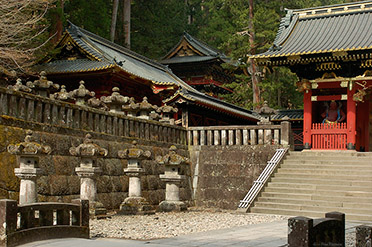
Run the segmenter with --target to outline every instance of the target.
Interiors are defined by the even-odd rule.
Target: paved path
[[[186,247],[196,247],[200,246],[205,247],[225,247],[229,246],[234,247],[275,247],[286,246],[287,240],[287,220],[283,220],[270,223],[265,223],[212,231],[192,234],[173,238],[143,241],[112,239],[103,238],[99,239],[58,239],[34,242],[21,246],[25,247],[83,247],[87,246],[92,247],[167,247],[171,246]],[[358,223],[347,223],[345,228],[351,230]]]

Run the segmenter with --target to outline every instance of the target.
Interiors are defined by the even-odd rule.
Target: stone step
[[[360,159],[352,160],[335,160],[335,159],[327,161],[323,160],[317,160],[309,159],[305,160],[291,159],[287,159],[289,160],[284,160],[281,166],[284,165],[300,165],[303,167],[304,165],[308,166],[308,165],[312,166],[316,165],[321,166],[329,166],[334,169],[336,167],[341,166],[352,167],[356,166],[364,168],[367,168],[372,167],[372,162],[371,164],[370,159],[366,160],[358,160]]]
[[[261,202],[257,202],[256,201],[255,206],[262,208],[274,208],[285,209],[301,211],[319,211],[328,212],[335,211],[342,212],[346,214],[350,213],[354,214],[371,215],[372,217],[372,210],[369,208],[358,208],[360,207],[354,208],[341,207],[333,206],[320,206],[304,204],[293,204],[283,203]]]
[[[265,192],[261,192],[261,197],[270,198],[292,199],[295,199],[307,201],[311,200],[320,201],[344,202],[349,202],[356,203],[354,202],[363,203],[372,203],[372,198],[368,197],[358,197],[355,195],[354,197],[350,196],[342,196],[318,194],[315,195],[313,194],[288,193],[278,192],[269,192],[263,191]]]
[[[251,208],[250,212],[255,213],[276,214],[280,215],[297,216],[315,217],[320,218],[324,217],[325,213],[329,212],[327,211],[307,211],[303,210],[299,211],[295,210],[279,209],[264,208],[258,207],[255,207]],[[368,215],[352,214],[350,213],[345,215],[347,221],[366,221],[368,222],[372,221],[372,215]]]
[[[259,198],[258,198],[257,202],[269,202],[274,203],[295,204],[300,204],[312,206],[316,206],[335,207],[355,208],[359,208],[370,209],[371,205],[370,203],[350,202],[331,201],[313,200],[293,199],[285,198],[265,197],[261,197]]]
[[[276,177],[278,176],[270,178],[272,179],[269,180],[274,183],[274,182],[285,183],[296,183],[301,184],[301,183],[305,184],[322,185],[337,185],[354,186],[358,186],[356,187],[363,186],[371,188],[372,188],[372,181],[350,180],[339,180],[331,179],[333,180],[327,179],[323,179],[307,178],[287,177]]]
[[[368,157],[372,158],[372,152],[359,152],[351,151],[339,150],[319,151],[321,150],[313,151],[308,151],[307,150],[300,152],[294,151],[290,151],[288,157],[337,157],[353,157],[364,158]]]
[[[267,187],[263,190],[266,192],[289,193],[288,194],[292,193],[296,194],[300,194],[321,195],[338,196],[347,197],[356,197],[371,198],[372,200],[372,192],[360,191],[337,191],[309,189],[295,188],[285,188],[271,187]]]
[[[286,174],[290,173],[312,175],[325,175],[323,174],[335,176],[336,175],[345,175],[345,172],[347,172],[346,174],[351,176],[356,175],[360,176],[365,175],[371,176],[372,178],[372,170],[363,170],[351,169],[348,171],[336,169],[330,169],[324,168],[314,169],[308,168],[307,166],[303,168],[291,168],[281,167],[280,169],[280,173],[284,173]]]
[[[352,165],[348,164],[346,165],[342,164],[344,165],[337,164],[339,165],[333,164],[312,164],[314,163],[304,164],[292,162],[291,163],[287,162],[286,162],[282,164],[281,163],[280,168],[292,168],[290,169],[296,168],[321,169],[335,170],[334,169],[345,171],[349,171],[351,169],[372,171],[372,163],[370,164],[364,164]]]
[[[372,181],[372,177],[368,175],[338,175],[322,174],[316,174],[296,173],[292,173],[278,172],[274,174],[274,177],[284,177],[286,178],[291,177],[298,178],[302,178],[307,179],[305,178],[322,179],[339,180],[354,181],[360,180],[363,181]]]
[[[367,186],[361,186],[341,185],[320,185],[316,184],[296,183],[289,183],[273,182],[269,182],[267,186],[271,188],[294,188],[318,190],[342,191],[357,191],[372,192],[372,191],[371,187]]]

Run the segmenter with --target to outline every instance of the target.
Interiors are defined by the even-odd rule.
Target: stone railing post
[[[140,176],[145,172],[140,164],[141,160],[148,159],[152,156],[150,151],[145,151],[137,147],[137,142],[133,140],[132,144],[133,144],[131,148],[122,150],[118,152],[119,158],[126,159],[128,160],[128,167],[124,169],[124,173],[129,177],[129,195],[123,202],[120,206],[119,214],[147,214],[152,213],[152,208],[149,204],[146,199],[142,197],[141,184]]]
[[[281,133],[280,144],[284,146],[285,147],[290,147],[291,143],[291,124],[286,118],[285,120],[281,122]]]
[[[96,177],[102,172],[101,167],[97,167],[97,157],[103,157],[107,155],[107,150],[94,143],[91,139],[92,138],[90,134],[87,134],[85,138],[83,143],[76,147],[71,147],[69,151],[71,155],[80,157],[80,167],[76,167],[75,171],[80,178],[80,200],[89,200],[90,212],[92,215],[105,214],[106,211],[102,203],[96,201],[97,188],[96,187]]]
[[[0,237],[1,235],[0,244],[2,246],[7,246],[1,240],[6,241],[6,236],[15,232],[17,227],[17,218],[18,208],[17,201],[13,200],[6,199],[2,199],[1,201],[0,199]]]
[[[166,189],[165,200],[159,204],[159,210],[168,212],[171,211],[182,211],[187,210],[186,204],[180,200],[179,195],[179,188],[181,180],[185,179],[185,175],[179,175],[181,166],[189,163],[188,159],[176,153],[177,148],[175,146],[171,146],[167,155],[163,156],[158,156],[156,159],[157,163],[165,166],[165,173],[160,175],[160,179],[166,183]]]
[[[41,170],[39,167],[39,156],[42,155],[50,154],[51,150],[50,146],[42,145],[33,141],[32,131],[27,129],[26,134],[25,141],[17,144],[12,144],[7,147],[8,152],[15,155],[19,156],[19,168],[14,168],[15,175],[21,179],[20,183],[19,204],[25,204],[33,203],[37,202],[37,185],[36,178],[41,174]]]

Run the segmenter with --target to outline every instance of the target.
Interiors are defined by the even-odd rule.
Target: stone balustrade
[[[0,201],[0,221],[2,236],[0,243],[1,246],[16,246],[30,242],[58,238],[89,238],[89,202],[82,200],[75,200],[71,203],[35,203],[24,205],[17,205],[17,201],[13,200],[4,199]]]
[[[163,123],[151,120],[141,119],[101,110],[51,99],[27,93],[12,90],[0,87],[0,115],[6,116],[25,121],[49,126],[58,127],[96,132],[112,135],[154,141],[166,142],[176,144],[186,144],[186,132],[184,128]]]
[[[263,144],[288,146],[290,143],[290,135],[291,131],[290,122],[284,121],[279,125],[265,125],[243,126],[222,126],[200,127],[188,127],[188,144],[194,146],[217,146],[240,145],[257,145]]]

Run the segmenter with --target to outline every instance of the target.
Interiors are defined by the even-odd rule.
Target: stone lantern
[[[60,91],[50,95],[50,97],[51,99],[63,101],[71,103],[73,102],[73,98],[71,96],[69,92],[67,92],[66,87],[65,85],[62,85]]]
[[[173,116],[173,114],[178,112],[178,109],[176,108],[165,104],[165,105],[162,106],[158,108],[158,112],[161,113],[161,117],[160,122],[168,123],[174,125],[175,123]]]
[[[33,203],[37,202],[37,185],[36,181],[37,177],[41,174],[41,170],[39,167],[39,155],[46,155],[51,153],[51,149],[50,146],[41,145],[41,144],[34,142],[32,137],[33,133],[31,130],[27,130],[25,139],[22,143],[8,145],[7,149],[9,153],[14,154],[18,156],[19,168],[14,168],[15,175],[21,179],[20,183],[19,204],[26,204]]]
[[[171,146],[167,155],[163,156],[158,156],[156,159],[157,163],[165,166],[165,173],[160,175],[160,179],[166,183],[166,189],[165,200],[159,204],[159,210],[168,212],[169,211],[182,211],[187,210],[186,204],[180,200],[179,195],[179,188],[181,180],[185,179],[185,175],[180,175],[181,166],[188,164],[189,162],[187,158],[177,154],[176,152],[177,148],[175,146]]]
[[[136,117],[138,112],[139,112],[139,104],[137,103],[135,103],[135,101],[133,97],[132,96],[129,100],[128,104],[123,105],[122,108],[123,110],[127,112],[127,116],[134,117]]]
[[[147,214],[152,213],[152,208],[149,204],[146,199],[142,197],[141,186],[141,182],[140,178],[144,171],[140,163],[143,159],[150,159],[151,155],[151,151],[145,151],[137,147],[137,142],[133,140],[131,148],[122,150],[118,152],[119,158],[126,159],[128,160],[128,167],[124,169],[124,173],[129,177],[129,191],[128,196],[120,206],[119,214]]]
[[[71,147],[69,150],[70,154],[76,156],[80,157],[80,167],[76,167],[75,171],[80,178],[80,200],[89,200],[91,214],[96,215],[101,214],[105,214],[106,211],[102,203],[96,201],[97,188],[96,187],[96,177],[102,172],[101,167],[98,167],[97,162],[97,157],[102,157],[107,156],[108,151],[98,145],[93,143],[91,135],[87,134],[85,138],[83,143],[76,147]]]
[[[70,92],[70,96],[75,99],[75,104],[78,105],[85,106],[88,99],[95,96],[95,93],[92,91],[87,90],[84,85],[86,83],[83,81],[78,82],[80,83],[79,88],[74,90]]]
[[[124,114],[122,107],[125,104],[129,101],[129,97],[120,95],[119,91],[121,90],[117,87],[114,87],[112,90],[112,94],[109,96],[103,96],[101,97],[101,101],[107,105],[110,109],[109,111],[112,112],[122,114]]]
[[[278,112],[274,109],[268,106],[268,102],[266,101],[264,101],[263,106],[260,108],[258,112],[262,117],[259,123],[257,124],[262,125],[271,125],[272,123],[270,117]]]
[[[32,91],[32,89],[27,86],[22,84],[22,81],[19,77],[16,81],[16,84],[12,86],[13,85],[10,85],[6,88],[16,91],[31,93]]]
[[[52,93],[59,89],[59,85],[54,83],[53,82],[48,80],[46,76],[46,72],[45,71],[41,71],[40,74],[39,79],[34,81],[34,82],[29,81],[26,85],[31,88],[35,90],[36,94],[45,97],[49,97],[50,93]]]
[[[148,98],[146,96],[142,99],[144,100],[140,103],[139,104],[139,108],[140,116],[139,114],[138,118],[147,119],[147,120],[150,119],[150,114],[152,111],[156,111],[158,107],[155,105],[153,105],[148,102]]]

